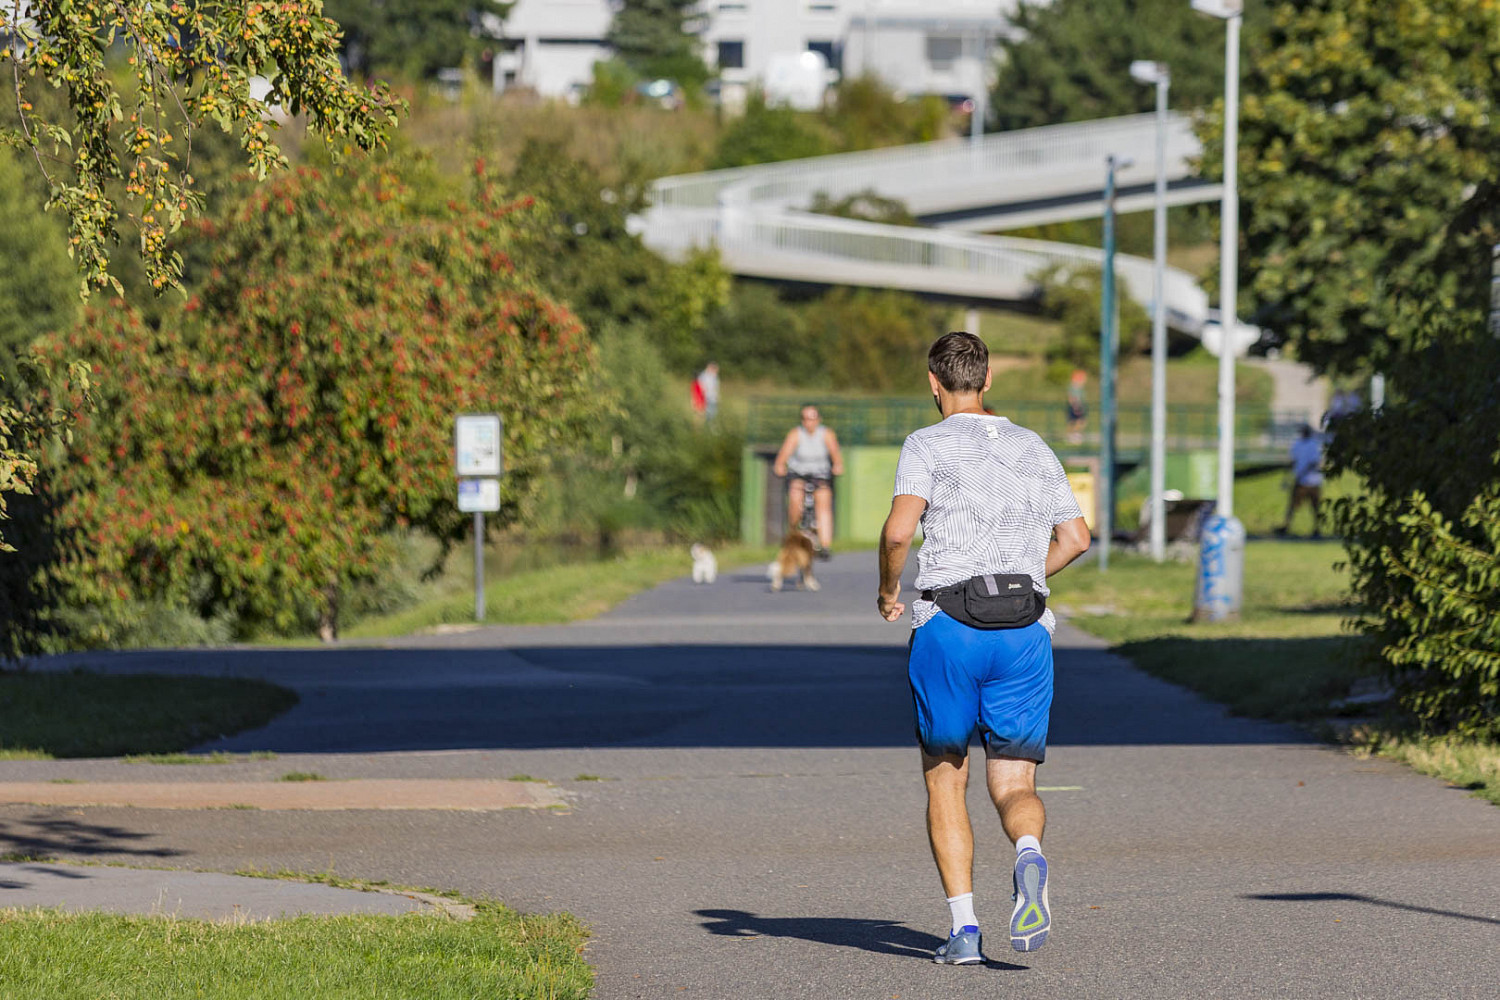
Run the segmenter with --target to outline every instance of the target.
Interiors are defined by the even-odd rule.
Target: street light
[[[1235,384],[1233,345],[1238,325],[1236,309],[1237,253],[1237,152],[1239,61],[1239,38],[1243,12],[1243,0],[1190,0],[1193,9],[1226,21],[1223,193],[1221,205],[1220,314],[1218,494],[1216,516],[1204,525],[1193,617],[1216,621],[1237,616],[1242,601],[1244,526],[1233,516]]]
[[[1130,74],[1135,81],[1156,86],[1156,171],[1155,175],[1151,434],[1149,499],[1150,553],[1153,561],[1162,562],[1165,554],[1165,498],[1166,378],[1166,312],[1164,298],[1167,236],[1166,219],[1166,141],[1168,94],[1171,73],[1165,63],[1138,59],[1130,65]]]
[[[1098,520],[1100,539],[1097,561],[1101,572],[1108,570],[1115,516],[1115,447],[1116,425],[1115,372],[1118,337],[1118,309],[1115,267],[1115,221],[1116,173],[1133,165],[1131,159],[1110,154],[1106,159],[1106,185],[1104,195],[1103,238],[1103,265],[1101,279],[1100,347],[1101,353],[1100,394],[1100,423],[1101,427]]]

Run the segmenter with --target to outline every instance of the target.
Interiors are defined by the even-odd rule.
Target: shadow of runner
[[[1281,902],[1354,902],[1487,924],[1500,925],[1500,918],[1489,917],[1403,903],[1355,893],[1331,892],[1309,892],[1305,893],[1278,893],[1245,895],[1240,898],[1253,900]]]
[[[931,961],[934,950],[944,941],[940,937],[912,929],[895,921],[876,919],[801,917],[778,918],[761,916],[741,910],[719,909],[694,910],[696,915],[707,918],[701,926],[715,935],[739,937],[759,936],[793,938],[823,944],[855,948],[880,954]],[[988,959],[985,964],[991,967],[1020,971],[1028,967]]]

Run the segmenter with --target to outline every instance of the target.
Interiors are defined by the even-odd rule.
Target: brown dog
[[[812,569],[816,551],[815,543],[802,531],[793,531],[786,536],[776,558],[768,567],[771,591],[780,591],[785,580],[795,575],[799,577],[798,586],[813,591],[820,590]]]

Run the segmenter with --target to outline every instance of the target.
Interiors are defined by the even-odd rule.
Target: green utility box
[[[872,446],[843,447],[845,475],[835,482],[834,503],[835,507],[834,526],[836,540],[877,543],[890,510],[897,463],[900,453],[900,446]]]
[[[1169,490],[1179,490],[1186,499],[1209,499],[1217,497],[1218,487],[1217,471],[1218,459],[1217,452],[1212,450],[1195,450],[1166,455],[1165,488]]]

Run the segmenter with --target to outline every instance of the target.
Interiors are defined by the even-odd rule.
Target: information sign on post
[[[455,421],[455,470],[458,477],[458,507],[461,512],[472,512],[474,516],[475,588],[475,621],[484,621],[485,609],[483,562],[484,514],[500,510],[500,477],[503,469],[502,446],[502,422],[499,414],[459,414]]]
[[[461,478],[488,478],[499,477],[502,473],[502,421],[498,414],[464,414],[456,418],[455,435],[456,475]]]
[[[500,483],[498,479],[484,479],[466,478],[458,480],[458,507],[461,512],[472,513],[492,513],[500,510]]]

